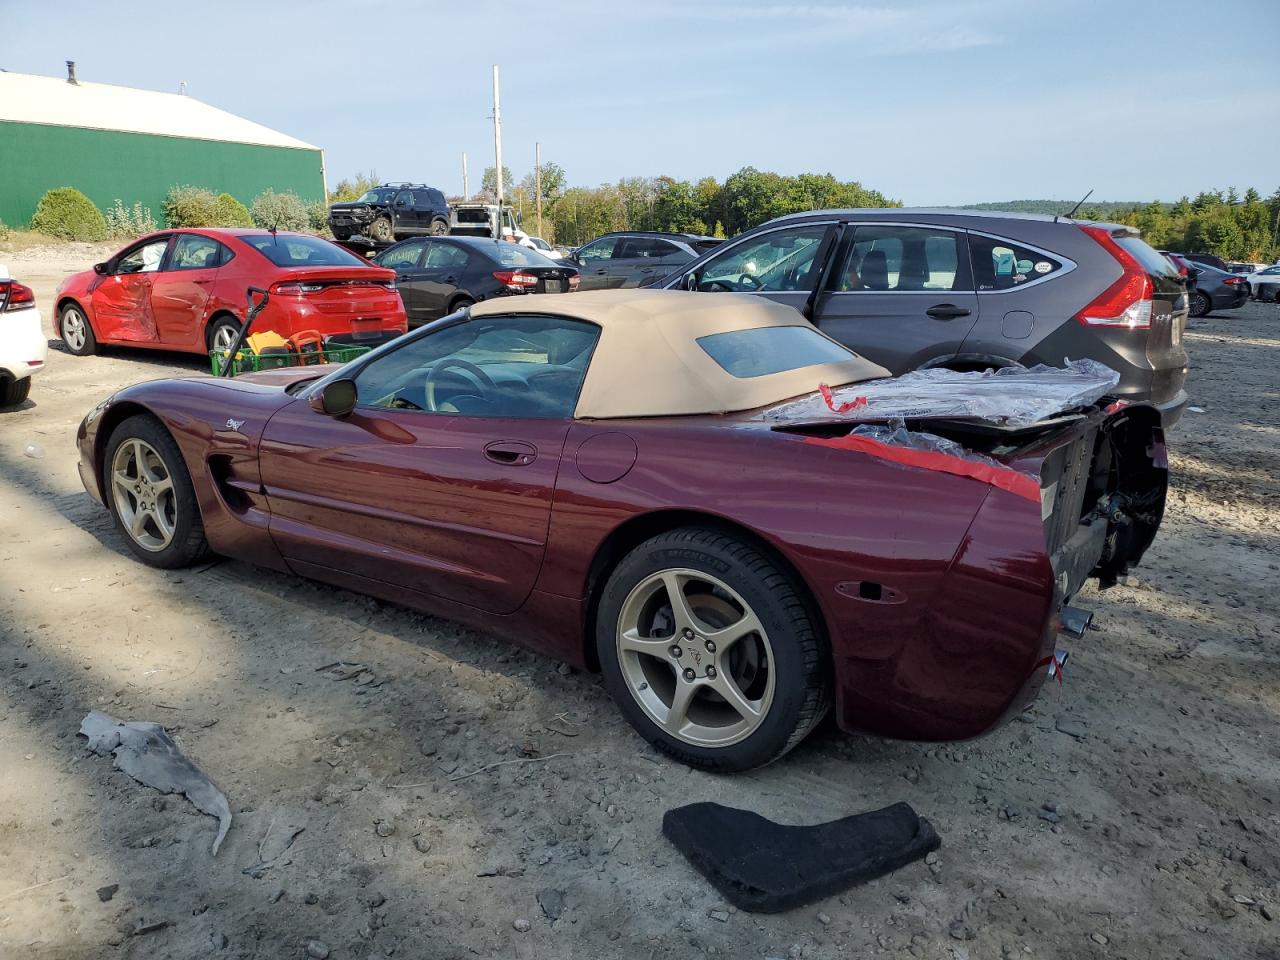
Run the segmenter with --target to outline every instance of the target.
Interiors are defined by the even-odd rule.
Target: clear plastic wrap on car
[[[1065,367],[1036,366],[1029,368],[1014,367],[972,372],[932,369],[913,371],[898,377],[851,384],[832,389],[820,384],[818,393],[767,409],[759,417],[768,421],[788,421],[838,418],[852,420],[889,420],[934,417],[978,419],[1014,426],[1029,425],[1093,403],[1110,393],[1119,382],[1119,374],[1101,362],[1088,359],[1066,362]]]

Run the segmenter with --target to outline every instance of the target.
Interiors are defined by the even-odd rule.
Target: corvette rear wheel
[[[108,503],[116,524],[133,553],[149,565],[164,568],[185,566],[205,556],[209,549],[191,480],[179,448],[165,428],[150,415],[138,415],[123,421],[110,436],[104,460],[104,486]]]
[[[787,575],[752,546],[714,530],[692,527],[661,534],[635,548],[613,571],[602,596],[596,623],[597,647],[606,685],[626,718],[646,740],[691,766],[723,771],[745,770],[771,762],[799,743],[826,712],[829,700],[826,649],[819,626]]]

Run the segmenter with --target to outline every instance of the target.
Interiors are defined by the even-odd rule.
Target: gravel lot
[[[1192,391],[1198,407],[1170,437],[1174,487],[1163,532],[1137,575],[1110,592],[1081,596],[1100,629],[1074,645],[1064,687],[1048,689],[1030,713],[984,740],[942,747],[850,738],[826,728],[780,762],[745,777],[692,772],[653,753],[621,721],[596,678],[443,621],[233,561],[169,574],[137,564],[77,479],[73,435],[80,416],[113,389],[150,377],[199,374],[199,359],[121,351],[82,360],[54,350],[25,407],[0,415],[0,953],[1,958],[201,957],[725,957],[1130,958],[1280,956],[1280,523],[1280,306],[1253,304],[1191,324]],[[786,822],[820,822],[905,799],[936,824],[945,844],[936,859],[787,915],[735,914],[660,836],[663,811],[696,800],[722,800]],[[180,797],[160,797],[85,750],[75,731],[88,709],[161,724],[229,796],[236,820],[216,859],[209,852],[216,825]],[[16,277],[34,285],[45,315],[58,279],[101,258],[102,250],[79,246],[4,253]],[[318,669],[339,660],[364,664],[368,670],[342,681]]]

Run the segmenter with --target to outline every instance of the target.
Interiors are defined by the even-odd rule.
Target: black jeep
[[[346,240],[359,233],[373,241],[386,243],[417,235],[446,235],[449,230],[450,211],[444,196],[440,190],[420,184],[382,184],[368,191],[356,201],[332,204],[329,208],[328,222],[335,239]]]

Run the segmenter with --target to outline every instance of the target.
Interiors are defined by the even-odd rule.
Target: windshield
[[[366,203],[389,203],[396,192],[394,188],[382,189],[371,189],[361,196],[357,202]]]
[[[368,262],[325,240],[311,236],[287,233],[242,235],[238,238],[256,250],[278,267],[330,266],[368,266]]]

